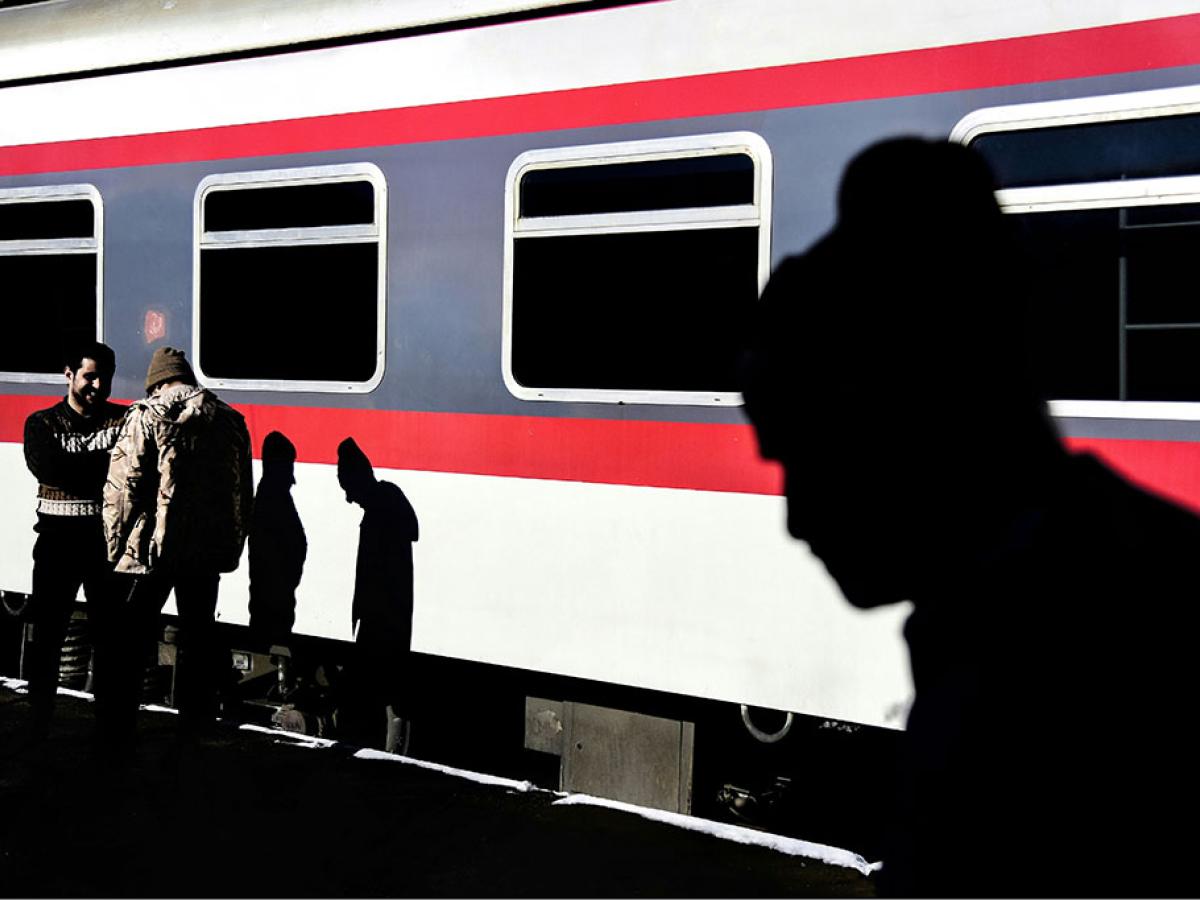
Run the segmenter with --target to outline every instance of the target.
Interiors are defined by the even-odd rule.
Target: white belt
[[[100,501],[74,499],[70,500],[39,498],[38,502],[37,511],[45,515],[78,517],[99,516],[102,510]]]

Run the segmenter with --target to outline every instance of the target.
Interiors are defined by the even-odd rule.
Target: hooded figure
[[[352,438],[347,438],[338,446],[338,479],[348,502],[360,505],[365,510],[360,529],[352,612],[356,649],[350,703],[345,734],[364,743],[376,743],[385,734],[385,708],[391,707],[393,714],[405,709],[413,610],[413,544],[418,538],[418,521],[412,505],[398,485],[376,479],[371,463]]]
[[[263,471],[257,491],[248,543],[250,590],[249,609],[251,630],[269,643],[286,643],[295,621],[296,598],[295,593],[301,578],[307,550],[306,536],[291,493],[296,452],[294,445],[281,433],[271,431],[263,441],[262,454]]]
[[[353,440],[347,437],[338,448],[338,476],[348,502],[360,505],[364,510],[357,557],[355,589],[352,607],[352,622],[356,632],[366,627],[375,632],[384,631],[400,651],[409,649],[413,603],[413,577],[412,544],[418,540],[418,524],[415,512],[402,490],[394,483],[377,480],[369,460]]]

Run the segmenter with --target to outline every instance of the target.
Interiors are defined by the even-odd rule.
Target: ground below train
[[[514,783],[487,784],[391,758],[362,758],[353,747],[243,728],[226,721],[200,743],[178,741],[174,714],[146,710],[141,714],[139,747],[125,768],[97,762],[92,751],[93,711],[86,695],[61,694],[54,731],[42,750],[30,754],[19,741],[28,703],[16,681],[0,688],[0,893],[9,896],[293,896],[874,896],[872,877],[850,868],[725,839],[605,807],[561,804],[562,795]]]

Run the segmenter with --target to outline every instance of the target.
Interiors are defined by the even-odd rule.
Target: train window
[[[1120,315],[1118,291],[1120,282],[1117,210],[1108,209],[1030,214],[1021,217],[1028,247],[1034,248],[1037,275],[1029,280],[1038,294],[1028,297],[1035,372],[1043,395],[1057,399],[1088,400],[1120,399]]]
[[[988,160],[998,181],[997,201],[1025,230],[1037,267],[1028,283],[1033,321],[1035,373],[1055,415],[1111,418],[1200,419],[1200,295],[1191,289],[1193,248],[1200,239],[1200,158],[1194,150],[1200,138],[1200,86],[1157,90],[980,109],[965,116],[951,132],[951,139],[972,146]]]
[[[530,151],[518,157],[510,168],[507,189],[503,371],[508,390],[521,399],[646,403],[737,404],[736,356],[743,319],[765,283],[769,270],[771,156],[767,144],[755,134],[730,133],[617,144]]]
[[[194,352],[200,376],[211,385],[251,389],[366,392],[376,388],[383,374],[385,337],[386,183],[380,170],[370,163],[209,176],[197,188],[194,329]]]
[[[1173,179],[1174,195],[1147,197],[1146,182],[1115,183],[1107,188],[1110,198],[1103,201],[1093,184],[1072,200],[1073,188],[1002,191],[999,196],[1007,211],[1019,218],[1037,267],[1031,282],[1034,368],[1045,395],[1060,400],[1175,401],[1200,402],[1200,371],[1193,362],[1200,357],[1200,296],[1191,286],[1192,253],[1200,240],[1200,178]]]
[[[92,199],[68,199],[59,200],[28,200],[0,203],[0,241],[71,239],[75,238],[87,239],[96,237],[95,208]]]
[[[0,281],[12,302],[5,304],[0,335],[0,382],[59,383],[62,379],[64,347],[75,341],[102,339],[102,288],[101,269],[102,205],[99,193],[91,184],[0,189]]]
[[[305,228],[346,225],[369,225],[375,222],[375,193],[373,184],[366,179],[360,180],[286,186],[215,190],[208,195],[205,206],[205,229],[212,232],[288,228]]]
[[[988,160],[1000,188],[1039,186],[1200,174],[1200,159],[1194,149],[1200,141],[1200,114],[1137,118],[1113,121],[1086,122],[981,134],[971,144]]]
[[[530,170],[522,176],[520,187],[520,216],[532,217],[750,204],[754,203],[755,169],[753,158],[741,153],[726,153],[720,155]]]

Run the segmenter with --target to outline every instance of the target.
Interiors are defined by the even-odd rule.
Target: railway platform
[[[92,750],[93,714],[89,695],[62,691],[51,737],[35,751],[20,741],[28,706],[21,681],[0,681],[0,896],[265,897],[480,896],[486,897],[779,896],[874,896],[872,867],[856,853],[734,826],[645,810],[539,789],[529,784],[249,725],[223,721],[204,741],[184,744],[176,736],[176,716],[155,706],[141,712],[138,747],[127,765],[116,767],[97,760]]]

